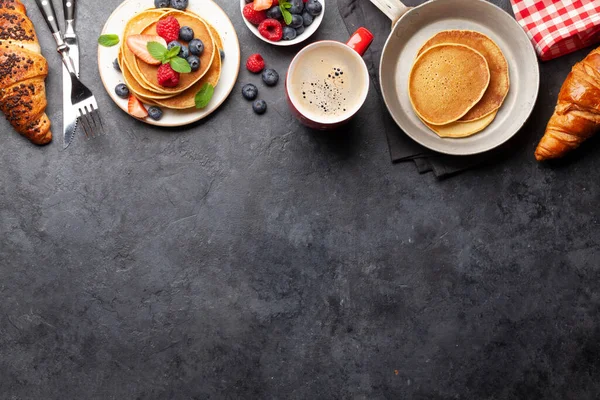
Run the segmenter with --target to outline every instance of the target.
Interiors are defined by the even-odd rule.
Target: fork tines
[[[104,134],[104,128],[98,108],[95,98],[93,98],[75,105],[85,134],[88,139]]]

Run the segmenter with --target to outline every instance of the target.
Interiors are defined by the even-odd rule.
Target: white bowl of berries
[[[322,21],[325,10],[325,0],[240,0],[240,5],[244,21],[250,30],[255,36],[268,43],[279,46],[291,46],[302,42],[311,36],[318,28]]]

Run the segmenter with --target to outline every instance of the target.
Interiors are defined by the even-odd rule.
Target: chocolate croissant
[[[50,121],[45,112],[47,104],[45,88],[45,79],[48,73],[48,65],[45,58],[41,54],[39,43],[31,20],[27,17],[25,6],[18,0],[0,0],[0,108],[13,127],[32,142],[39,145],[48,144],[51,140]]]
[[[561,157],[595,134],[600,128],[600,47],[591,52],[584,60],[576,64],[567,77],[560,91],[556,108],[547,126],[545,134],[539,143],[535,152],[535,157],[539,161]]]

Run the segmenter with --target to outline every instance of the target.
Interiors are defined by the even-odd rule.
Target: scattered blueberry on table
[[[263,100],[257,100],[255,101],[254,101],[252,106],[255,113],[260,115],[265,113],[267,109],[267,103]]]
[[[268,68],[263,71],[262,75],[262,79],[267,86],[276,86],[279,80],[279,75],[274,69]]]
[[[250,100],[254,100],[257,98],[258,94],[258,88],[253,84],[247,84],[242,87],[242,94],[245,99]]]

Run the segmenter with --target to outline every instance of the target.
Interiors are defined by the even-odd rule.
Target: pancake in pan
[[[408,93],[413,107],[420,118],[431,125],[444,125],[456,121],[461,118],[476,104],[480,101],[488,87],[490,79],[490,72],[487,61],[482,54],[466,46],[458,44],[442,44],[431,47],[425,51],[417,58],[409,75]]]
[[[481,53],[485,58],[488,64],[490,71],[490,82],[487,90],[482,98],[460,121],[471,121],[479,119],[487,115],[500,108],[508,93],[510,85],[508,63],[502,51],[496,43],[486,35],[475,31],[465,30],[448,30],[440,32],[428,40],[419,51],[419,55],[428,49],[436,45],[447,43],[461,44],[469,47]]]
[[[444,125],[432,125],[424,122],[427,126],[439,136],[445,138],[464,138],[475,134],[483,130],[492,123],[496,116],[497,111],[493,111],[488,115],[476,120],[464,122],[460,120]]]

